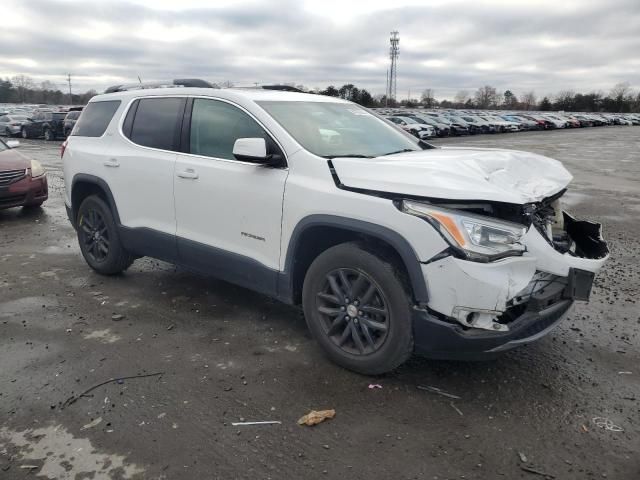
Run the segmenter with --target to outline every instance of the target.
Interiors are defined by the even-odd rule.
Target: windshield
[[[316,155],[327,158],[338,157],[375,157],[397,152],[422,150],[419,143],[358,105],[347,103],[277,101],[256,102],[266,111],[299,143],[307,150]]]

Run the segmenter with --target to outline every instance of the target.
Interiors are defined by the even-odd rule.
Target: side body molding
[[[289,240],[284,267],[284,271],[280,274],[278,282],[278,298],[286,303],[292,303],[294,292],[294,268],[302,235],[307,229],[315,227],[333,227],[376,238],[388,244],[397,251],[406,267],[415,299],[419,304],[428,303],[428,293],[420,262],[414,250],[404,237],[391,229],[373,223],[340,216],[321,214],[312,214],[300,220],[294,229]]]

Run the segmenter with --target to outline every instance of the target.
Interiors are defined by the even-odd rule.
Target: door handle
[[[191,168],[189,168],[177,173],[177,176],[184,179],[197,179],[200,177],[199,176],[195,170]]]
[[[107,167],[111,167],[115,168],[120,166],[120,165],[117,159],[113,158],[110,159],[103,162],[103,165]]]

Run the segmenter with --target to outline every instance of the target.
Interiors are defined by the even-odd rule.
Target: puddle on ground
[[[112,333],[110,329],[105,329],[103,330],[96,330],[91,332],[84,336],[84,339],[88,340],[93,339],[99,340],[102,343],[108,344],[117,342],[121,337],[113,333]]]
[[[115,454],[99,453],[88,438],[76,438],[61,425],[42,428],[16,431],[5,428],[0,428],[0,453],[15,455],[10,468],[16,472],[29,471],[38,477],[57,480],[83,478],[90,478],[94,480],[111,480],[115,478],[130,479],[141,478],[144,471],[140,466],[126,461],[126,457]],[[37,468],[26,470],[21,470],[21,466],[31,465]]]

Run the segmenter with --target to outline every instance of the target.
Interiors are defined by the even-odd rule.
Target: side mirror
[[[12,149],[18,148],[20,146],[20,142],[17,140],[9,140],[5,142],[7,146]]]
[[[263,138],[240,138],[235,141],[233,149],[233,154],[236,159],[242,161],[246,161],[256,163],[267,163],[267,152],[266,143]]]

